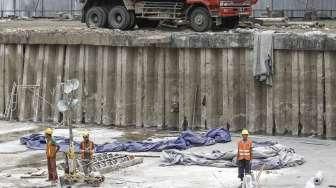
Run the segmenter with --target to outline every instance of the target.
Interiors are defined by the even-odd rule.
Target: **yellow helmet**
[[[248,130],[244,129],[243,129],[241,134],[244,135],[248,135],[249,134]]]
[[[89,132],[88,130],[84,130],[82,133],[82,137],[88,137],[90,133]]]
[[[47,128],[46,130],[45,128],[45,134],[49,134],[52,135],[53,131],[51,128]]]

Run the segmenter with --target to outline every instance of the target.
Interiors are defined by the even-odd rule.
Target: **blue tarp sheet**
[[[231,141],[231,136],[229,131],[223,128],[217,128],[209,130],[206,134],[198,134],[194,132],[190,131],[181,132],[180,136],[175,139],[160,141],[153,142],[145,141],[116,141],[112,143],[107,143],[99,145],[95,145],[95,153],[114,152],[122,151],[135,152],[141,152],[152,151],[159,152],[168,149],[173,149],[184,150],[191,147],[196,146],[205,146],[212,145],[216,143],[223,143]],[[21,137],[20,139],[20,143],[26,145],[29,149],[41,150],[45,149],[45,145],[46,143],[44,135],[40,134],[30,134],[32,135]],[[69,139],[64,137],[56,136],[54,138],[56,142],[60,147],[60,151],[67,151],[69,143]],[[79,143],[75,141],[75,150],[79,152]]]

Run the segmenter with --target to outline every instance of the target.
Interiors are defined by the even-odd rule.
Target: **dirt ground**
[[[174,166],[164,167],[160,166],[160,153],[156,152],[146,152],[140,154],[145,155],[156,156],[158,157],[145,157],[142,164],[123,169],[103,175],[106,177],[104,184],[100,187],[129,188],[155,188],[159,187],[176,188],[198,188],[211,187],[215,188],[234,187],[238,187],[240,183],[237,177],[237,168],[222,168],[195,166]],[[334,170],[336,167],[336,141],[311,138],[283,137],[273,137],[252,135],[252,139],[257,140],[261,140],[270,139],[295,149],[297,153],[304,156],[306,161],[303,165],[294,167],[277,170],[269,170],[264,172],[261,176],[260,187],[267,188],[302,188],[305,184],[318,170],[322,170],[324,174],[324,181],[320,187],[328,187],[328,185],[336,185],[336,174]],[[0,139],[6,135],[7,140],[0,142],[0,161],[2,165],[0,167],[0,187],[53,187],[50,183],[46,182],[45,178],[21,179],[20,177],[28,173],[29,171],[46,170],[44,151],[36,151],[28,149],[24,146],[19,144],[19,138],[24,135],[28,134],[24,127],[28,127],[31,132],[40,133],[45,128],[38,124],[26,123],[16,123],[0,122],[0,130],[6,130],[6,134],[0,134]],[[115,140],[142,140],[149,139],[153,140],[177,136],[178,132],[169,132],[157,131],[154,129],[141,130],[135,129],[117,129],[108,127],[86,126],[80,126],[74,130],[75,140],[80,141],[80,132],[85,128],[90,129],[93,141],[97,143],[111,142]],[[210,152],[215,149],[223,151],[227,151],[235,149],[237,140],[239,139],[239,135],[233,134],[233,141],[229,143],[215,145],[203,147],[195,147],[185,151],[198,153],[205,152]],[[55,136],[68,136],[68,129],[55,129]],[[58,162],[62,162],[60,154]],[[59,170],[59,175],[63,174]],[[60,187],[59,184],[54,187]]]
[[[59,32],[112,32],[121,32],[123,31],[115,30],[97,28],[93,29],[88,29],[87,26],[79,21],[64,20],[56,19],[42,19],[20,20],[0,19],[0,32],[12,32],[25,30]],[[336,32],[336,20],[319,20],[318,23],[325,27],[305,27],[304,25],[290,26],[263,26],[257,25],[253,28],[239,28],[234,30],[246,29],[247,30],[266,30],[270,29],[275,30],[281,32],[299,32],[316,31],[320,31],[328,33],[332,33]],[[141,33],[150,31],[155,33],[162,32],[194,32],[188,28],[182,27],[177,29],[173,29],[169,28],[159,27],[160,28],[143,30],[136,29],[126,32],[132,32]],[[226,32],[229,30],[220,30],[214,32]]]

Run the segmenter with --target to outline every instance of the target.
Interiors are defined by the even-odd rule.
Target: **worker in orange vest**
[[[237,156],[238,166],[239,167],[238,172],[238,176],[243,182],[244,174],[250,174],[251,172],[251,166],[250,162],[252,159],[252,141],[249,139],[248,138],[249,133],[248,132],[245,128],[243,131],[242,129],[242,135],[243,139],[238,142],[238,152]]]
[[[83,168],[84,173],[86,176],[89,175],[90,171],[92,170],[91,167],[91,163],[90,165],[92,158],[93,160],[94,148],[94,144],[93,142],[89,140],[89,133],[86,129],[83,134],[83,140],[80,145],[81,152],[81,156]]]
[[[52,136],[53,131],[51,128],[47,128],[45,131],[46,145],[47,167],[48,165],[48,181],[52,181],[56,183],[58,179],[56,165],[56,155],[60,148],[55,141]]]

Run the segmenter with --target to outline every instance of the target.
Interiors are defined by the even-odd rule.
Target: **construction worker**
[[[239,167],[238,172],[238,176],[243,182],[244,174],[250,174],[251,172],[251,165],[250,161],[252,160],[252,142],[249,138],[248,140],[248,134],[249,136],[248,130],[244,129],[241,134],[242,134],[243,139],[238,142],[238,152],[237,156],[238,166]]]
[[[89,133],[86,129],[83,134],[83,140],[80,145],[81,152],[81,156],[83,168],[84,173],[86,176],[89,175],[89,174],[91,170],[91,164],[90,166],[91,161],[93,158],[94,148],[94,144],[93,142],[89,140]]]
[[[45,131],[46,145],[46,151],[48,170],[48,181],[58,182],[57,181],[58,179],[56,165],[56,155],[60,148],[52,137],[53,131],[51,128],[47,128]]]

